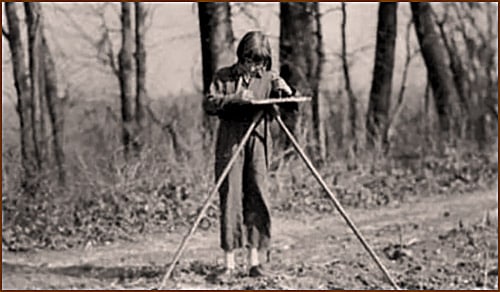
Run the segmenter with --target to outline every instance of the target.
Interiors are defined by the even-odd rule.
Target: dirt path
[[[493,288],[498,286],[498,211],[497,190],[487,192],[472,193],[446,197],[438,196],[429,197],[419,202],[396,207],[373,210],[347,209],[348,213],[399,284],[406,288],[472,288],[486,285]],[[190,242],[175,272],[175,288],[284,289],[339,289],[390,288],[377,267],[339,215],[335,213],[312,216],[300,215],[293,219],[275,216],[273,223],[273,244],[269,268],[277,274],[272,277],[261,279],[250,279],[243,274],[244,253],[237,254],[241,272],[231,283],[208,283],[205,277],[222,264],[222,254],[218,247],[218,234],[215,230],[197,232]],[[117,242],[106,246],[57,251],[14,253],[2,251],[2,289],[81,289],[122,288],[148,289],[157,285],[185,231],[174,234],[160,234],[148,235],[135,242]]]

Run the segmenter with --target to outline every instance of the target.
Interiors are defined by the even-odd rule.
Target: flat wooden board
[[[285,98],[275,98],[256,100],[250,100],[251,104],[258,105],[280,104],[285,103],[293,103],[306,102],[311,101],[311,97],[289,97]]]

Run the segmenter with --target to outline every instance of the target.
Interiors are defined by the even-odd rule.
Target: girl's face
[[[251,76],[255,76],[260,74],[264,71],[265,67],[265,62],[263,61],[255,61],[251,59],[244,59],[242,63],[243,67],[247,74],[249,74]]]

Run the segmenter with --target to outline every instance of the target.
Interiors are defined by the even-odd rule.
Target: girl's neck
[[[249,73],[244,73],[242,76],[243,80],[246,84],[250,84],[249,83],[251,79],[251,75]]]

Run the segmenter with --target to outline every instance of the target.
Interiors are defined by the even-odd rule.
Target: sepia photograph
[[[498,290],[498,2],[2,2],[2,290],[367,290]]]

